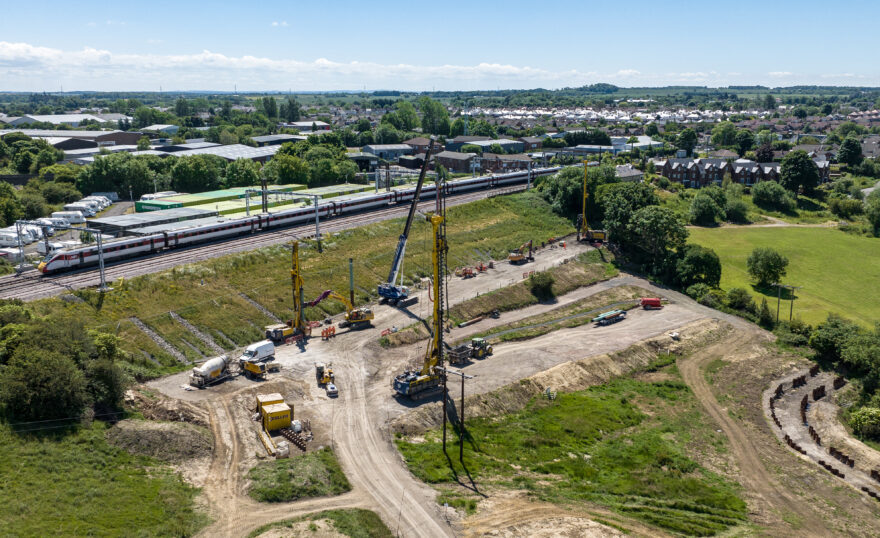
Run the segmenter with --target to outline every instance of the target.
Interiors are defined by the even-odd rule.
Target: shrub
[[[703,283],[699,283],[689,286],[686,290],[686,294],[692,298],[698,301],[701,299],[711,291],[711,288],[707,285]]]
[[[25,352],[20,348],[3,370],[0,379],[0,401],[8,414],[18,420],[47,420],[80,416],[87,401],[86,382],[82,372],[71,359],[55,352]]]
[[[864,211],[863,201],[849,198],[840,198],[834,197],[829,202],[829,208],[831,212],[840,217],[846,219],[851,219],[853,216],[862,214]]]
[[[692,224],[704,226],[714,225],[719,220],[723,220],[725,217],[724,211],[710,195],[700,193],[695,196],[690,205],[689,212],[689,220]]]
[[[788,259],[773,249],[768,247],[759,247],[754,249],[747,259],[747,266],[749,275],[756,280],[759,285],[767,285],[779,281],[781,277],[785,276],[788,263]]]
[[[747,215],[748,207],[746,203],[740,199],[729,199],[724,209],[726,214],[727,220],[734,223],[745,224],[749,222]]]
[[[844,319],[834,314],[829,314],[828,318],[823,322],[818,325],[811,335],[809,344],[817,353],[817,358],[835,363],[839,361],[841,357],[841,353],[845,343],[859,332],[859,327],[854,323]]]
[[[880,408],[870,407],[865,407],[853,412],[850,416],[850,424],[853,429],[858,435],[869,438],[880,438]]]
[[[753,298],[749,292],[742,288],[733,288],[727,292],[726,302],[728,306],[733,309],[746,311],[754,313],[755,311],[755,303]]]
[[[712,249],[693,244],[688,244],[685,250],[684,255],[676,264],[677,278],[681,286],[686,287],[699,283],[704,283],[711,287],[717,287],[720,282],[722,268],[720,260],[717,255]]]
[[[539,272],[531,275],[528,280],[528,288],[533,295],[540,300],[552,299],[554,295],[552,288],[554,281],[553,277],[547,272]]]
[[[769,308],[766,298],[763,298],[762,301],[758,316],[758,324],[766,329],[772,329],[774,322],[774,318]]]
[[[783,211],[793,211],[796,207],[796,201],[788,191],[781,185],[774,181],[764,181],[758,183],[752,187],[751,191],[753,198],[753,202],[760,207],[767,209]]]

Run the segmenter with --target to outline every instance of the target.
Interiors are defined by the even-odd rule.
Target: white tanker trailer
[[[209,359],[199,367],[193,369],[190,378],[190,384],[196,387],[203,388],[219,381],[229,376],[229,367],[230,361],[228,357],[224,355]]]

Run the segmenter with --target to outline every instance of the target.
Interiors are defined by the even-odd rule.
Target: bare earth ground
[[[499,493],[480,503],[477,514],[468,518],[436,505],[436,491],[412,477],[392,441],[392,423],[413,409],[439,408],[436,399],[417,404],[392,398],[391,378],[409,363],[422,361],[425,342],[388,350],[378,346],[379,330],[393,326],[402,327],[431,312],[426,292],[420,292],[420,302],[406,310],[377,305],[375,329],[341,332],[329,342],[313,337],[304,347],[280,346],[275,357],[283,370],[262,383],[236,378],[202,391],[183,391],[187,372],[150,382],[146,388],[172,399],[172,405],[201,410],[214,435],[214,454],[203,484],[202,501],[215,522],[201,533],[205,536],[241,536],[266,523],[333,508],[366,508],[376,511],[393,532],[402,536],[492,535],[497,536],[619,536],[619,531],[592,520],[615,521],[635,535],[658,536],[659,531],[595,507],[581,514]],[[774,535],[807,536],[846,534],[838,519],[848,516],[861,497],[842,495],[832,489],[828,473],[819,474],[780,445],[761,416],[760,392],[782,368],[764,348],[770,337],[749,323],[702,306],[682,295],[633,276],[623,276],[575,291],[553,304],[540,304],[462,329],[453,329],[447,338],[451,341],[621,285],[636,285],[671,301],[662,311],[632,311],[626,321],[602,328],[587,326],[565,329],[530,340],[496,345],[494,355],[463,368],[477,377],[466,388],[468,395],[484,393],[528,376],[544,376],[545,381],[563,389],[568,375],[554,375],[554,368],[576,368],[586,377],[597,364],[611,371],[610,362],[565,363],[616,352],[648,339],[671,342],[666,333],[714,319],[714,327],[730,324],[718,341],[678,362],[684,378],[728,440],[732,449],[731,464],[745,489],[753,521]],[[247,496],[246,471],[266,456],[252,419],[255,393],[281,392],[295,407],[296,419],[310,419],[315,436],[308,450],[332,445],[353,489],[341,496],[274,504],[258,503]],[[570,244],[567,249],[543,249],[533,264],[514,266],[502,263],[488,273],[469,280],[449,280],[450,305],[520,279],[524,271],[552,266],[589,248]],[[739,386],[743,379],[752,379],[745,421],[732,419],[730,407],[723,407],[702,373],[707,364],[720,357],[753,373],[733,378],[724,389]],[[315,382],[314,362],[332,362],[340,394],[331,400]],[[809,486],[790,492],[787,478],[806,474],[831,498],[817,510]],[[874,521],[879,512],[869,505],[856,512],[855,522]]]

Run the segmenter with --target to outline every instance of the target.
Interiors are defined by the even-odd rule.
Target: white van
[[[35,221],[40,224],[45,233],[49,236],[53,236],[55,233],[54,224],[51,219],[45,218],[40,218]]]
[[[49,225],[53,227],[65,227],[70,225],[70,222],[64,218],[59,218],[45,217],[37,220],[40,222],[45,222]]]
[[[67,211],[53,212],[51,215],[52,218],[57,218],[64,219],[70,224],[81,224],[86,222],[84,215],[81,211],[75,210],[77,211]]]
[[[275,351],[275,345],[269,340],[264,340],[247,346],[239,360],[246,360],[252,362],[257,362],[269,360],[274,357]]]
[[[52,242],[40,241],[37,245],[37,252],[44,256],[53,252],[57,250],[65,248],[64,244],[60,242]],[[48,251],[47,248],[47,243],[48,245]]]
[[[76,203],[68,204],[63,207],[65,211],[76,211],[81,212],[83,216],[88,217],[92,217],[95,213],[90,206],[84,204]]]

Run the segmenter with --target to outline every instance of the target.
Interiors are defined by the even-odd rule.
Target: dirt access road
[[[795,497],[777,481],[774,475],[765,466],[749,435],[716,399],[704,375],[704,370],[711,360],[727,358],[731,360],[749,353],[770,340],[767,333],[750,324],[746,324],[740,320],[738,330],[732,331],[715,343],[678,362],[680,373],[708,414],[723,431],[729,441],[732,452],[738,464],[741,478],[740,482],[745,487],[750,498],[750,506],[770,507],[776,516],[784,519],[792,514],[801,520],[803,527],[800,531],[800,536],[828,536],[834,534],[807,504]]]

